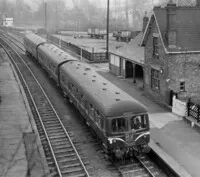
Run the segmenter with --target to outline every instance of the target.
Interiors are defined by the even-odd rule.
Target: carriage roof
[[[125,113],[130,113],[135,114],[146,113],[147,111],[146,107],[129,95],[107,80],[98,74],[92,67],[85,63],[80,62],[76,61],[78,62],[70,62],[66,64],[63,65],[61,69],[63,73],[67,74],[70,80],[73,80],[74,85],[78,86],[82,91],[85,96],[98,110],[100,112],[106,116],[106,117],[121,116]]]
[[[58,47],[52,44],[46,43],[42,45],[41,45],[38,50],[39,51],[46,55],[48,58],[49,59],[55,64],[57,65],[62,62],[64,61],[71,60],[77,60],[77,59],[64,51]]]
[[[43,38],[33,33],[29,33],[27,34],[26,34],[24,39],[27,40],[32,41],[30,42],[36,46],[41,43],[45,42],[47,41]]]

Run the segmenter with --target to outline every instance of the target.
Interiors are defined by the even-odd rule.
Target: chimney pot
[[[149,18],[147,16],[147,11],[145,11],[145,16],[143,18],[143,30],[142,28],[143,34],[145,30],[148,23]]]
[[[199,7],[200,7],[200,0],[196,0],[196,6]]]
[[[176,32],[176,4],[171,0],[168,2],[170,3],[168,3],[166,8],[167,12],[167,34],[166,34],[168,42],[168,47],[171,48],[176,48],[176,39],[177,41]]]

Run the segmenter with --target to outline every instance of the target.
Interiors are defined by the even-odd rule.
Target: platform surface
[[[23,140],[23,133],[31,132],[32,131],[25,105],[22,96],[20,92],[19,86],[15,78],[12,70],[9,63],[5,58],[4,54],[2,52],[2,48],[0,48],[0,107],[0,176],[11,177],[25,177],[27,174],[27,167],[28,165],[26,157],[25,148]]]

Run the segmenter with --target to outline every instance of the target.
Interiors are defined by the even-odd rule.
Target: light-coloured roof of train
[[[33,33],[29,33],[25,35],[25,38],[31,41],[32,41],[32,43],[36,46],[41,43],[46,42],[46,39],[43,38]]]
[[[65,64],[61,67],[62,71],[63,72],[67,74],[69,78],[73,80],[75,82],[74,84],[78,86],[95,107],[103,114],[108,117],[119,116],[126,112],[127,113],[132,112],[130,113],[137,114],[147,112],[147,110],[145,106],[126,93],[110,82],[100,75],[89,65],[88,64],[77,61],[75,62],[70,62],[66,64]]]
[[[44,53],[45,53],[46,56],[50,59],[51,59],[52,62],[54,62],[54,64],[58,65],[60,63],[67,60],[77,60],[77,59],[64,51],[58,47],[54,45],[49,43],[46,43],[44,44],[40,46],[39,45],[38,51],[40,51]]]

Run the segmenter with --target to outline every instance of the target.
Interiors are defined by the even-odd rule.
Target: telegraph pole
[[[45,1],[45,5],[44,3],[45,9],[45,31],[47,34],[47,5],[46,0]]]
[[[106,47],[106,56],[108,60],[109,58],[109,0],[107,0],[107,34]]]

